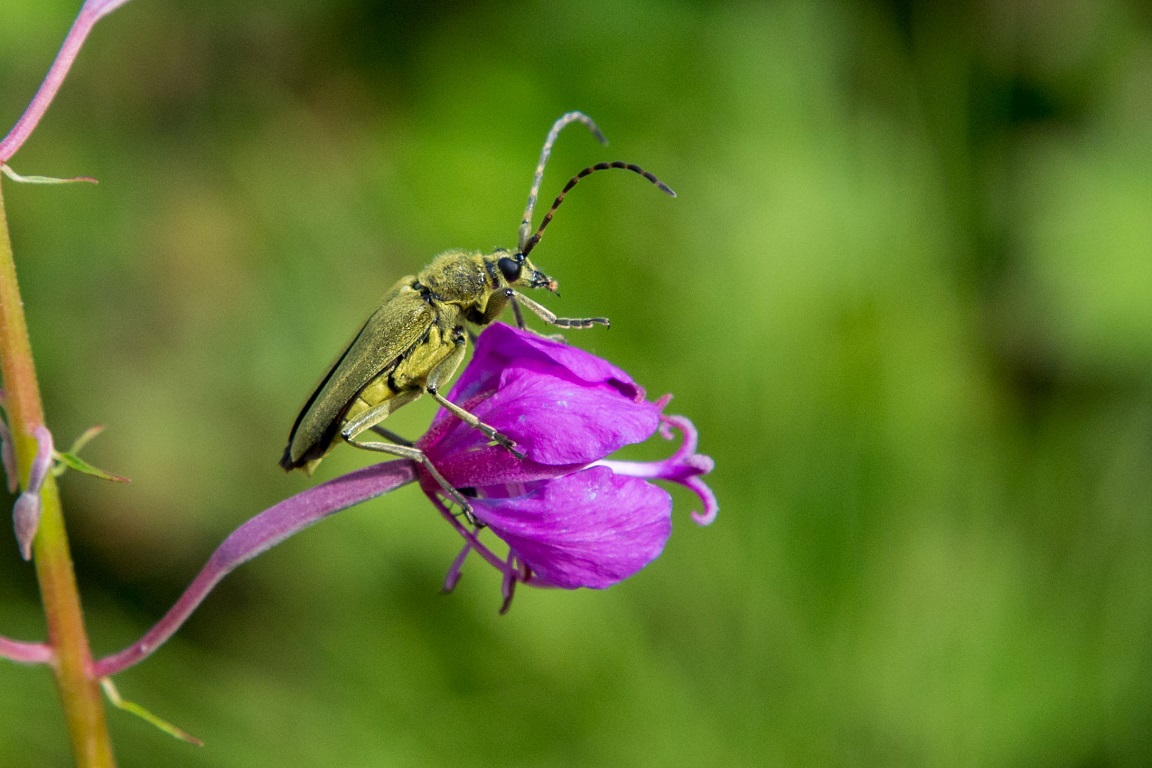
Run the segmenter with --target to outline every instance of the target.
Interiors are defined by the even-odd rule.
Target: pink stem
[[[303,529],[334,513],[407,484],[416,478],[415,465],[406,459],[374,465],[343,476],[303,492],[281,502],[250,519],[229,535],[213,554],[205,566],[165,616],[135,643],[119,652],[93,662],[94,677],[105,677],[119,672],[143,660],[174,634],[222,578],[237,567]]]
[[[80,11],[45,78],[26,110],[9,133],[0,143],[0,164],[4,164],[17,152],[34,130],[58,91],[78,53],[95,23],[101,18],[127,2],[129,0],[88,0]]]
[[[32,664],[50,663],[54,656],[52,648],[44,643],[34,643],[12,640],[0,636],[0,656],[19,663]]]

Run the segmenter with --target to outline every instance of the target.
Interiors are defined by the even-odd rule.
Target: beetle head
[[[535,288],[542,288],[556,294],[558,289],[558,284],[554,279],[535,268],[526,255],[520,252],[514,253],[508,252],[508,254],[498,258],[497,267],[510,286],[514,285]]]

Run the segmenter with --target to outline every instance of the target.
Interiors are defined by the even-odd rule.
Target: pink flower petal
[[[474,513],[500,537],[532,572],[531,585],[567,588],[606,588],[634,574],[660,554],[671,531],[671,498],[664,490],[639,479],[617,475],[604,467],[595,467],[537,485],[525,495],[506,499],[477,499],[474,504]]]
[[[491,397],[477,401],[466,401],[475,415],[515,441],[519,450],[535,462],[548,465],[585,464],[598,460],[626,445],[642,442],[652,436],[659,427],[659,409],[655,404],[644,401],[637,402],[623,397],[609,384],[574,384],[564,378],[518,369],[505,372],[503,385]],[[419,442],[443,473],[442,457],[450,457],[485,446],[488,442],[482,433],[448,414],[454,425],[445,424]],[[471,485],[485,484],[481,479]]]
[[[627,373],[606,361],[580,349],[529,331],[516,329],[501,323],[494,323],[486,328],[478,339],[472,361],[457,382],[449,397],[459,403],[501,387],[506,372],[521,368],[539,372],[545,372],[590,384],[607,383],[629,400],[642,400],[645,392]]]

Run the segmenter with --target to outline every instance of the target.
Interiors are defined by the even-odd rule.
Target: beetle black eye
[[[498,260],[497,265],[499,269],[507,281],[511,283],[519,279],[521,272],[521,263],[511,258],[503,257]]]

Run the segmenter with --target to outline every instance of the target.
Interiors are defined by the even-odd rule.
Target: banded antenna
[[[630,171],[639,175],[656,186],[662,191],[672,197],[676,197],[675,191],[661,181],[653,174],[634,164],[619,161],[597,163],[582,170],[569,180],[555,200],[533,235],[521,243],[520,252],[525,258],[534,249],[540,240],[545,229],[551,221],[556,211],[563,201],[568,193],[579,181],[595,172],[611,169],[620,169]]]
[[[541,184],[545,166],[558,135],[563,128],[573,122],[582,122],[602,145],[609,143],[593,120],[582,112],[572,111],[563,115],[555,121],[546,138],[534,175],[525,211],[518,232],[518,250],[522,252],[528,240],[531,229],[531,220]]]

